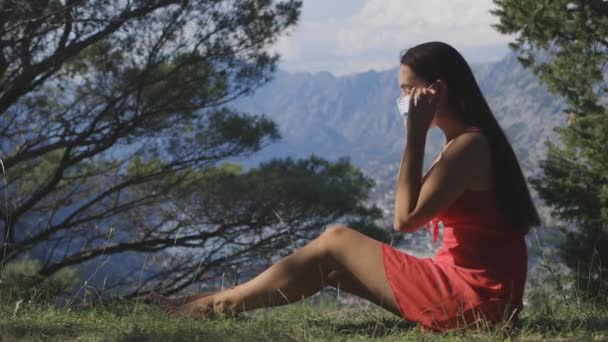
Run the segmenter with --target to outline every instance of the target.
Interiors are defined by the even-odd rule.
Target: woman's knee
[[[340,248],[341,243],[343,243],[345,239],[344,238],[352,229],[346,226],[338,224],[334,224],[327,227],[325,231],[321,233],[317,239],[322,254],[330,255],[338,249]]]

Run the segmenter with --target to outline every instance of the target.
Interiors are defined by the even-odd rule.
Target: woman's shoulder
[[[442,157],[451,160],[460,160],[469,163],[474,163],[477,165],[482,165],[489,162],[491,158],[491,152],[489,144],[485,135],[481,130],[467,130],[454,138],[445,146],[442,152]]]

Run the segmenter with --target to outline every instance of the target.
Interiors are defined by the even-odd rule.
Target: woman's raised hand
[[[436,114],[438,101],[438,95],[436,90],[432,88],[435,82],[428,87],[424,88],[420,87],[415,87],[410,90],[410,112],[407,118],[406,127],[408,130],[427,131],[431,124]]]

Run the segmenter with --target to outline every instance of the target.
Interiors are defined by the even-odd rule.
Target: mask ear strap
[[[443,87],[435,87],[444,81],[440,80],[442,79],[437,79],[427,87],[427,89],[431,89],[435,91],[435,94],[438,94],[443,93],[444,90]]]

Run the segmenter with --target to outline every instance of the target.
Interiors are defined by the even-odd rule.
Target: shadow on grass
[[[418,326],[414,323],[398,318],[378,318],[357,322],[358,321],[347,322],[349,321],[340,322],[321,320],[311,320],[307,323],[322,329],[332,330],[341,335],[363,335],[371,337],[384,337],[401,332],[410,331]]]
[[[34,324],[28,323],[2,323],[0,326],[0,336],[13,338],[17,339],[21,339],[29,337],[46,338],[54,338],[58,337],[75,338],[85,333],[91,333],[103,336],[103,334],[106,329],[92,329],[89,327],[84,328],[72,324],[63,326],[52,325],[52,323],[47,324],[43,323],[38,323]]]
[[[83,326],[78,324],[64,324],[60,326],[55,323],[23,323],[19,322],[17,323],[0,323],[0,341],[5,339],[10,340],[56,340],[60,341],[67,340],[75,340],[85,338],[90,338],[117,341],[218,341],[226,340],[231,334],[224,329],[205,331],[202,329],[194,327],[183,327],[177,326],[171,330],[157,331],[151,330],[149,326],[135,324],[131,328],[111,330],[106,326],[95,328],[88,325]],[[247,319],[231,318],[235,322],[244,321]]]
[[[522,318],[520,326],[526,329],[530,329],[540,331],[549,331],[557,333],[566,333],[571,332],[574,330],[583,330],[592,332],[599,331],[608,331],[608,318],[604,317],[590,317],[578,319],[558,319],[542,317],[532,317],[530,318]]]

